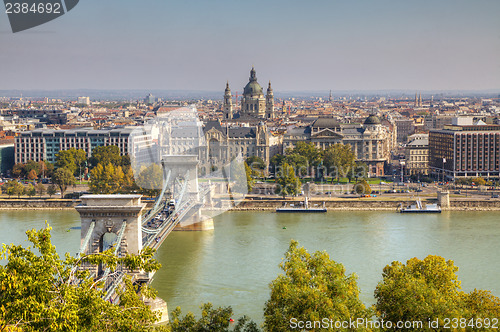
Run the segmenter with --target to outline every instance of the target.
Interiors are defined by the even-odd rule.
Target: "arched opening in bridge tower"
[[[99,241],[99,252],[103,252],[111,248],[116,244],[117,236],[116,234],[111,232],[111,227],[107,227],[107,232],[102,235]],[[98,267],[98,275],[100,276],[104,272],[103,269],[102,262]]]

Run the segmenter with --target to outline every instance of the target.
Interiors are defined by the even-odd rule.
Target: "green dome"
[[[263,89],[257,81],[250,81],[244,88],[244,93],[245,95],[250,94],[250,95],[263,94]]]
[[[381,124],[381,120],[375,115],[371,115],[365,119],[364,124],[365,125],[377,125]]]
[[[263,89],[257,81],[256,72],[254,68],[252,67],[250,74],[249,82],[244,88],[244,95],[262,95],[263,93]]]

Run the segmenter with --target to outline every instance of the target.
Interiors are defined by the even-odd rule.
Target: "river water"
[[[425,258],[428,254],[439,255],[454,261],[459,268],[459,278],[465,291],[470,291],[475,288],[491,290],[495,295],[500,296],[500,264],[498,258],[500,251],[500,212],[444,212],[439,215],[403,215],[392,212],[342,212],[321,214],[280,214],[265,212],[227,212],[215,218],[215,230],[200,232],[173,232],[164,243],[157,254],[157,258],[162,264],[162,268],[156,273],[152,286],[157,289],[160,297],[167,301],[170,311],[180,305],[183,312],[192,311],[199,316],[199,305],[205,302],[211,302],[215,305],[232,306],[237,316],[245,314],[260,323],[265,302],[269,297],[268,284],[281,272],[278,266],[292,238],[311,252],[318,250],[326,250],[332,259],[343,264],[348,273],[357,273],[362,301],[369,305],[374,303],[373,292],[381,277],[383,267],[396,260],[403,262],[412,257]],[[43,227],[46,219],[53,228],[53,241],[60,253],[69,252],[74,254],[78,251],[80,240],[80,229],[70,229],[79,226],[79,215],[73,211],[0,211],[0,243],[27,244],[24,233],[26,229]]]

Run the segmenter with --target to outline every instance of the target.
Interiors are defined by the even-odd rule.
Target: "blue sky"
[[[465,1],[461,0],[419,1],[391,0],[316,0],[306,1],[284,0],[209,0],[82,0],[73,10],[61,17],[37,28],[14,34],[10,30],[6,13],[0,12],[0,89],[161,89],[223,91],[227,79],[234,91],[241,91],[247,81],[251,66],[255,65],[259,82],[264,85],[271,79],[275,91],[405,89],[409,90],[500,89],[500,0]]]

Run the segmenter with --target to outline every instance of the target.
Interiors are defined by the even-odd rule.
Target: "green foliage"
[[[305,177],[309,174],[308,169],[308,161],[306,156],[296,153],[291,153],[286,155],[283,162],[281,165],[282,169],[283,168],[285,163],[293,167],[294,170],[297,170],[297,174],[301,177]]]
[[[296,196],[300,191],[301,187],[301,183],[299,178],[295,175],[294,168],[290,165],[284,162],[281,167],[278,171],[276,175],[276,193],[280,194],[284,197],[291,195]]]
[[[305,157],[307,166],[311,167],[312,166],[317,166],[321,163],[323,155],[322,149],[317,148],[313,143],[300,141],[301,142],[297,142],[293,149],[287,151],[287,155],[290,154],[294,154],[299,155]]]
[[[78,175],[86,160],[87,160],[87,156],[84,150],[72,148],[71,149],[59,151],[56,155],[56,159],[55,166],[58,168],[65,168],[71,171],[73,175]]]
[[[19,163],[14,165],[12,171],[12,175],[17,178],[27,178],[31,180],[36,179],[42,176],[48,176],[53,168],[52,164],[47,164],[43,161],[36,162],[31,160],[25,164]]]
[[[123,258],[117,258],[112,253],[112,249],[97,255],[91,255],[75,258],[66,253],[64,260],[60,258],[51,242],[50,228],[48,227],[39,231],[33,230],[26,232],[36,254],[32,249],[14,245],[4,245],[0,253],[1,258],[7,260],[7,264],[0,266],[0,328],[19,328],[25,331],[148,331],[153,329],[152,324],[159,318],[140,300],[142,295],[149,297],[154,295],[150,289],[142,289],[140,294],[130,281],[126,281],[124,290],[120,291],[120,305],[114,305],[102,298],[103,281],[91,278],[88,271],[77,268],[85,263],[104,264],[113,268],[121,264],[129,268],[136,268],[150,271],[159,268],[159,264],[151,258],[155,252],[150,249],[137,255],[129,255]]]
[[[169,326],[172,332],[181,332],[185,331],[194,332],[227,332],[231,331],[238,332],[258,332],[259,330],[256,324],[245,316],[239,319],[234,329],[230,329],[230,319],[233,313],[232,308],[230,307],[225,307],[213,308],[212,303],[205,303],[200,307],[202,311],[202,317],[197,320],[193,313],[189,312],[182,318],[181,308],[179,306],[172,312]]]
[[[328,147],[324,154],[324,165],[327,169],[328,173],[334,178],[338,180],[339,177],[348,177],[350,180],[350,176],[353,172],[355,167],[355,161],[356,157],[354,153],[351,149],[350,145],[346,145],[337,143]]]
[[[354,191],[358,194],[370,194],[372,190],[371,189],[370,184],[369,186],[368,182],[364,179],[354,185]]]
[[[252,157],[248,157],[245,162],[252,170],[253,171],[258,171],[262,172],[265,170],[266,166],[266,165],[263,159],[257,156],[250,156]]]
[[[61,193],[61,197],[64,197],[64,193],[69,185],[71,185],[75,184],[75,178],[72,171],[70,169],[64,168],[59,168],[54,171],[54,172],[52,176],[52,182],[57,185],[60,189]]]
[[[14,180],[10,180],[2,186],[2,192],[6,194],[10,197],[11,196],[18,196],[18,199],[24,192],[24,186],[20,183]]]
[[[44,194],[45,190],[45,186],[40,182],[36,185],[35,189],[37,193],[38,193],[40,197]]]
[[[270,158],[270,164],[275,167],[280,166],[285,160],[285,156],[280,154],[277,154]]]
[[[480,177],[470,177],[468,178],[459,178],[455,180],[455,184],[458,185],[466,185],[470,186],[474,185],[479,186],[483,186],[486,184],[486,180]]]
[[[137,185],[142,188],[142,192],[146,195],[151,196],[155,196],[159,194],[163,185],[163,172],[161,166],[156,164],[152,164],[146,168],[143,168],[140,172],[137,178]]]
[[[246,179],[247,188],[248,192],[251,192],[255,183],[254,177],[254,173],[247,163],[246,162],[244,163]]]
[[[47,189],[47,193],[49,196],[49,198],[57,192],[57,188],[55,184],[50,184]]]
[[[111,164],[115,167],[122,165],[123,158],[120,154],[120,150],[118,146],[111,145],[109,146],[103,146],[97,147],[93,149],[91,158],[90,159],[90,163],[92,167],[96,167],[99,163],[105,165]],[[124,158],[128,160],[129,165],[130,163],[129,158]]]
[[[485,318],[498,317],[500,310],[500,299],[488,292],[475,290],[468,295],[461,290],[460,282],[456,274],[458,270],[454,263],[439,256],[430,255],[423,260],[413,258],[407,261],[406,265],[399,262],[394,262],[383,269],[383,280],[378,285],[375,291],[375,297],[377,301],[375,308],[380,319],[394,321],[419,320],[425,322],[429,319],[434,320],[439,319],[439,327],[443,326],[445,318],[464,318],[469,319],[475,317]],[[432,330],[425,328],[414,329],[415,331]]]
[[[36,195],[36,190],[34,186],[31,183],[27,185],[24,190],[27,196],[28,195],[30,197],[34,197],[32,196]]]
[[[125,185],[131,181],[126,178],[121,166],[114,167],[110,162],[104,167],[100,162],[97,166],[92,169],[90,177],[90,181],[89,188],[92,193],[101,194],[112,194],[125,191],[124,190]],[[129,172],[126,176],[130,176]]]
[[[289,331],[292,318],[302,321],[318,321],[326,317],[335,321],[347,321],[358,318],[370,318],[372,314],[371,310],[367,309],[359,299],[359,291],[356,280],[356,274],[346,275],[344,266],[331,260],[328,254],[320,251],[310,254],[302,247],[298,248],[298,242],[292,240],[280,267],[285,273],[280,275],[270,284],[271,294],[270,299],[265,303],[264,320],[265,331]],[[343,331],[348,329],[339,329],[336,331]]]

